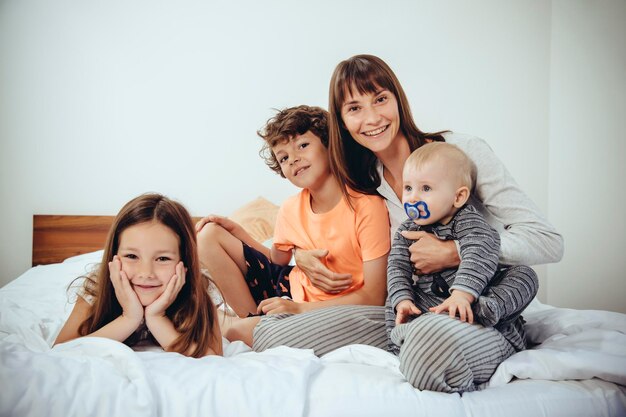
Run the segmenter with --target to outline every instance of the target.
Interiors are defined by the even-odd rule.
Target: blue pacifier
[[[413,203],[404,203],[404,207],[405,211],[410,219],[414,220],[423,219],[428,219],[430,216],[430,212],[426,203],[422,201],[420,201]],[[423,215],[421,214],[422,210],[424,213]]]

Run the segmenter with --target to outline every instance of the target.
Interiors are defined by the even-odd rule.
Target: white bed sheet
[[[133,350],[120,343],[100,338],[83,338],[49,348],[73,306],[68,303],[67,285],[76,277],[85,273],[89,265],[99,261],[100,252],[67,260],[63,263],[33,268],[0,290],[0,416],[108,416],[117,415],[150,416],[372,416],[402,415],[425,416],[626,416],[626,315],[601,311],[585,311],[556,308],[535,301],[525,313],[530,339],[541,344],[533,349],[518,353],[503,363],[483,390],[461,395],[419,391],[406,382],[399,371],[397,357],[378,349],[361,345],[347,346],[317,359],[311,351],[281,347],[257,354],[241,343],[229,343],[224,339],[225,357],[189,358],[154,347]]]

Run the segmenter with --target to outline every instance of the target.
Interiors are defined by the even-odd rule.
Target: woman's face
[[[348,94],[340,110],[342,121],[354,140],[375,154],[379,154],[387,149],[396,138],[400,129],[400,119],[397,100],[394,94],[385,89],[377,88],[375,93],[360,94],[357,89],[353,87],[353,94]]]

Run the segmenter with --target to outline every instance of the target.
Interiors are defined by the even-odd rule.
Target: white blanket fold
[[[527,321],[526,328],[530,342],[541,343],[530,349],[517,353],[500,365],[487,386],[496,386],[506,384],[514,378],[523,379],[556,380],[582,380],[596,378],[626,386],[626,315],[615,313],[591,310],[577,310],[558,308],[535,303],[534,307],[524,314]]]

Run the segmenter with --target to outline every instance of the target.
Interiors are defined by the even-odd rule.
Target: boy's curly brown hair
[[[284,178],[280,165],[271,149],[279,143],[286,142],[309,131],[320,138],[323,145],[328,149],[328,112],[322,108],[314,106],[301,105],[279,111],[276,115],[269,119],[263,128],[256,133],[265,141],[259,153],[268,167],[280,175]]]

